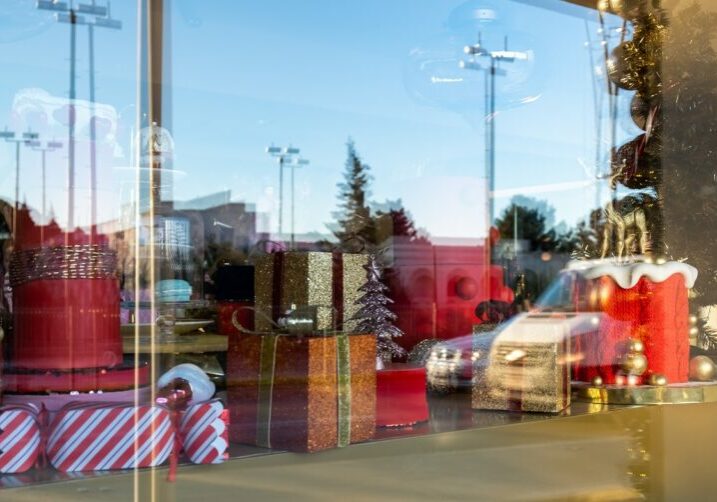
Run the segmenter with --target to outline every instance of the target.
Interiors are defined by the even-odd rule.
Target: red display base
[[[132,366],[117,366],[113,368],[97,368],[69,371],[37,370],[22,370],[15,368],[6,368],[3,377],[3,385],[5,393],[40,394],[100,391],[118,391],[129,390],[137,386],[147,385],[149,381],[149,367],[146,363],[136,368]]]
[[[426,368],[400,363],[394,363],[376,372],[377,382],[376,425],[387,427],[406,426],[427,420],[429,416],[426,394]]]
[[[3,405],[24,404],[31,404],[39,406],[44,406],[50,414],[50,419],[54,418],[54,414],[60,410],[69,403],[75,403],[79,402],[88,403],[122,403],[135,402],[138,404],[147,404],[151,402],[152,387],[148,385],[140,386],[135,392],[135,389],[97,393],[74,393],[70,394],[64,393],[40,394],[7,394],[4,398]]]
[[[60,279],[56,280],[35,280],[13,288],[15,332],[11,341],[13,366],[41,370],[48,368],[71,370],[78,368],[114,367],[122,362],[122,344],[119,329],[119,285],[116,279]]]

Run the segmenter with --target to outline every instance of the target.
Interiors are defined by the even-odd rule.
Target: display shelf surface
[[[233,460],[218,466],[182,466],[175,483],[166,483],[166,468],[129,473],[112,473],[70,481],[42,484],[0,492],[0,500],[26,501],[47,500],[129,500],[135,494],[141,500],[165,500],[234,499],[239,494],[243,500],[397,500],[494,500],[517,499],[546,500],[601,500],[706,499],[703,495],[717,489],[710,445],[717,444],[717,403],[642,407],[612,407],[578,402],[561,416],[471,410],[469,395],[461,394],[431,399],[431,419],[421,428],[381,431],[376,441],[315,454],[291,454],[232,444]],[[61,480],[60,474],[46,474],[45,482]]]

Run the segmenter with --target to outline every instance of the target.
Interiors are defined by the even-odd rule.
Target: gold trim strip
[[[625,386],[609,385],[597,387],[587,383],[575,383],[571,384],[573,399],[596,404],[643,405],[695,403],[717,402],[717,382],[695,382],[676,384],[670,384],[663,386]]]

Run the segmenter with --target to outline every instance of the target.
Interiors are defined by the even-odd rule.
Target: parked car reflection
[[[477,332],[438,342],[432,349],[426,362],[428,385],[432,391],[442,392],[471,386],[474,371],[490,364],[490,354],[501,352],[497,346],[501,344],[514,345],[516,340],[528,340],[535,331],[536,322],[543,327],[549,325],[561,330],[565,336],[573,339],[588,335],[596,330],[603,314],[592,309],[586,293],[585,281],[577,271],[566,268],[552,283],[537,300],[532,309],[528,312],[518,314],[501,323],[476,325]],[[582,356],[579,352],[573,352],[566,364],[580,360]],[[516,357],[516,353],[512,350],[511,357]]]

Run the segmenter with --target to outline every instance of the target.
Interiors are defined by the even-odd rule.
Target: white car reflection
[[[512,347],[521,340],[532,343],[531,334],[535,332],[536,323],[543,327],[549,325],[560,330],[563,336],[573,339],[593,333],[600,324],[602,313],[590,311],[586,305],[586,299],[577,297],[575,292],[581,289],[575,287],[576,281],[583,280],[575,270],[564,270],[553,282],[536,302],[535,307],[529,312],[519,314],[509,320],[483,332],[466,335],[439,342],[433,348],[426,363],[428,385],[431,390],[439,392],[449,391],[458,388],[469,388],[472,384],[474,366],[480,368],[490,364],[490,352],[517,357],[514,352],[502,350],[501,346]],[[573,352],[567,364],[581,358],[581,354]]]

